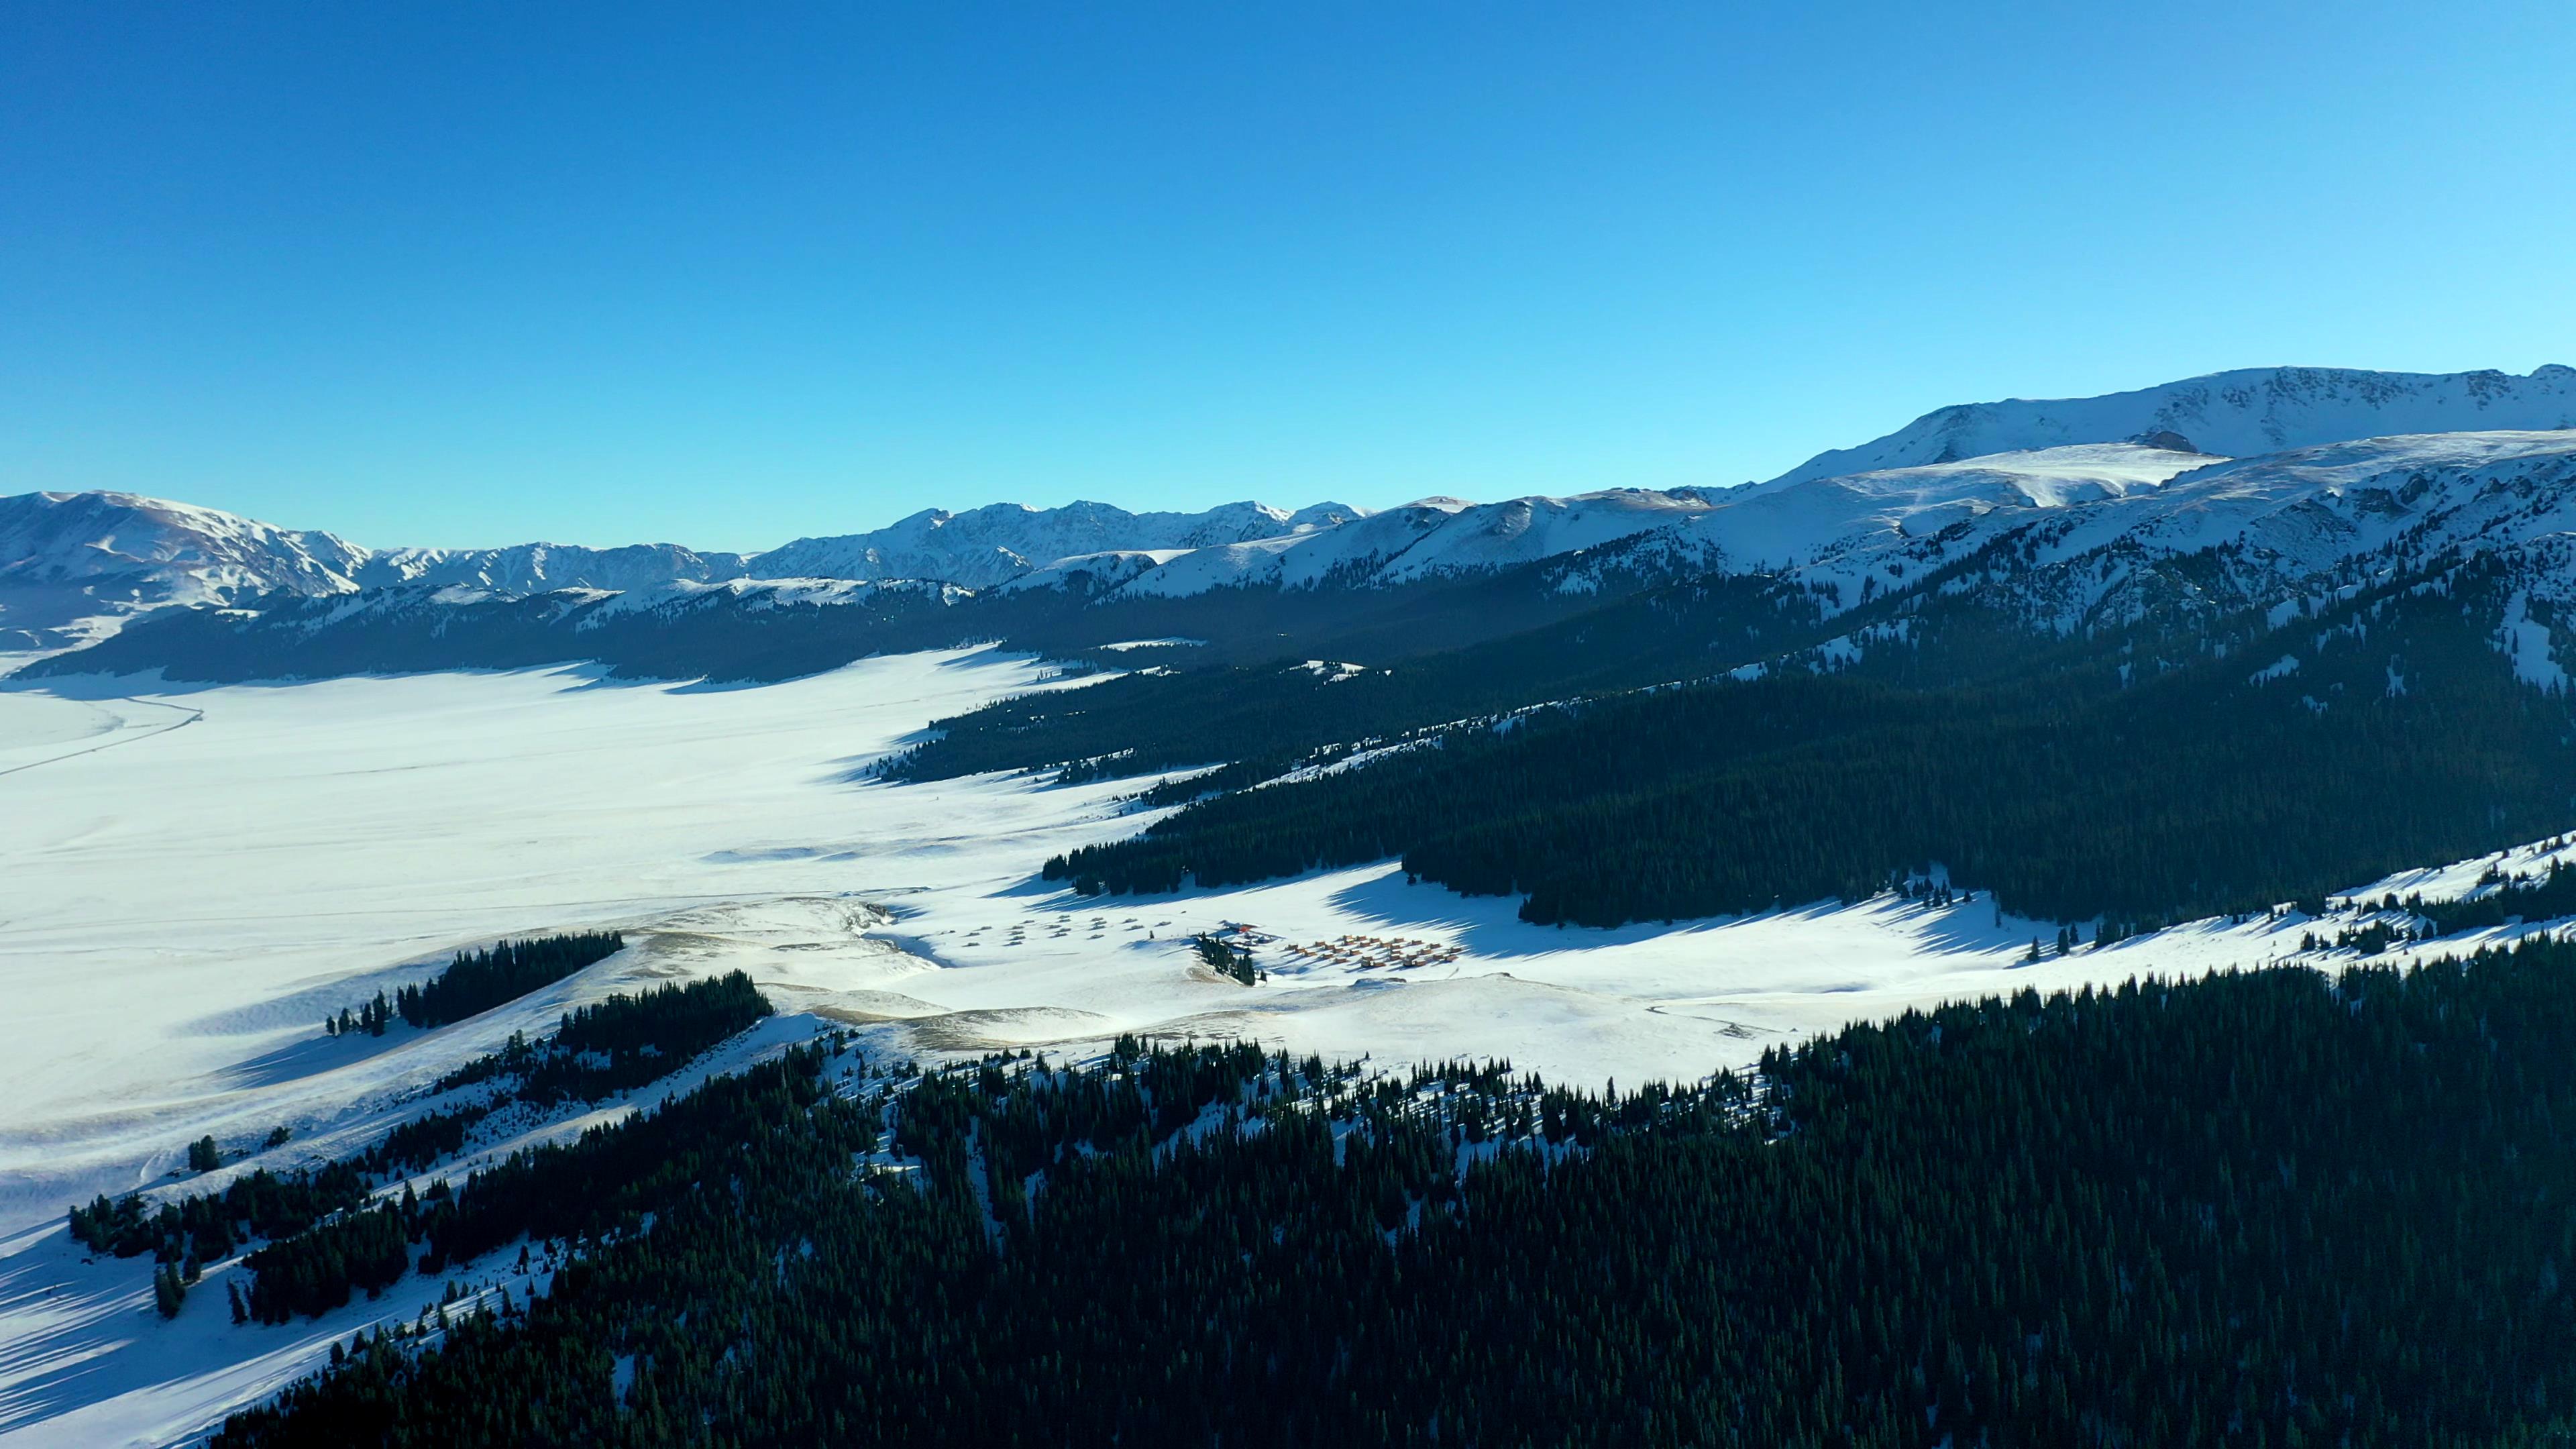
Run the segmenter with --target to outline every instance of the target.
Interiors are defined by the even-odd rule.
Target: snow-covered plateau
[[[746,688],[610,681],[579,668],[180,689],[93,680],[0,690],[0,1000],[0,1438],[15,1446],[172,1443],[316,1364],[335,1337],[419,1307],[403,1293],[274,1330],[225,1323],[219,1287],[165,1323],[132,1262],[87,1261],[60,1226],[67,1203],[175,1182],[185,1144],[205,1134],[238,1149],[283,1126],[290,1140],[226,1172],[320,1160],[353,1150],[411,1111],[436,1076],[579,1003],[642,983],[746,969],[783,1011],[693,1077],[837,1026],[857,1028],[866,1050],[929,1056],[1025,1046],[1079,1054],[1122,1032],[1238,1038],[1392,1065],[1445,1056],[1504,1056],[1561,1081],[1694,1079],[1806,1034],[1944,999],[2277,959],[2295,949],[2303,918],[2206,921],[2033,965],[2022,958],[2054,925],[2000,915],[1983,895],[1938,908],[1889,897],[1675,926],[1560,931],[1518,921],[1511,902],[1410,885],[1392,863],[1180,896],[1079,898],[1034,876],[1047,855],[1144,824],[1122,801],[1138,781],[1062,786],[1019,775],[893,785],[865,772],[934,717],[1049,682],[1038,661],[987,648],[880,657],[793,682]],[[626,950],[556,986],[445,1029],[326,1039],[320,1018],[499,936],[608,925],[625,930]],[[1187,937],[1232,923],[1266,936],[1267,982],[1248,988],[1200,967]],[[529,1121],[476,1149],[488,1155],[625,1108]],[[2370,887],[2457,894],[2485,862],[2472,862]],[[483,1264],[474,1281],[528,1283]]]

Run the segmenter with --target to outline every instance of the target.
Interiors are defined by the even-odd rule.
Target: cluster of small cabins
[[[1463,954],[1462,946],[1422,939],[1348,934],[1326,941],[1286,945],[1283,954],[1309,964],[1337,964],[1359,969],[1411,969],[1455,963]]]

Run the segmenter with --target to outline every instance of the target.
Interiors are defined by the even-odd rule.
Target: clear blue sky
[[[920,507],[1095,498],[1140,508],[1667,486],[1760,478],[1953,401],[2094,393],[2235,366],[2289,362],[2438,371],[2576,360],[2576,6],[2532,3],[2032,5],[1120,4],[722,6],[19,3],[0,11],[0,492],[113,487],[188,499],[381,545],[664,539],[738,549],[878,525]]]

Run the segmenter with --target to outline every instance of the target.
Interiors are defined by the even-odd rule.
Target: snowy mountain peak
[[[0,607],[0,648],[44,647],[94,636],[114,626],[103,617],[166,604],[206,604],[280,589],[309,594],[345,593],[358,587],[351,577],[369,551],[324,532],[291,530],[207,508],[122,492],[40,492],[0,498],[0,587],[7,595]]]
[[[2127,440],[2227,456],[2251,456],[2364,437],[2480,430],[2546,430],[2576,427],[2576,369],[2552,363],[2522,377],[2491,370],[2436,375],[2290,366],[2223,372],[2126,392],[2086,398],[1962,404],[1936,409],[1893,433],[1854,448],[1826,451],[1762,486],[1775,487],[1844,474],[1951,462],[2005,452]]]
[[[334,592],[353,588],[348,575],[369,552],[324,532],[289,530],[207,508],[122,492],[41,492],[0,499],[0,579],[12,584],[63,583],[155,574],[176,567],[213,589],[298,587],[307,592]]]

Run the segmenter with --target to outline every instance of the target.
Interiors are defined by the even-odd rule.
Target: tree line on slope
[[[2431,902],[2408,900],[2406,908],[2425,919],[2433,934],[2446,936],[2469,930],[2503,925],[2512,920],[2541,921],[2576,915],[2576,871],[2563,859],[2553,859],[2546,871],[2532,877],[2508,876],[2492,866],[2478,884],[2494,888],[2451,901]]]
[[[1000,1059],[919,1081],[832,1081],[822,1052],[803,1052],[663,1109],[721,1120],[681,1135],[643,1118],[583,1142],[584,1158],[629,1133],[636,1148],[568,1191],[512,1193],[555,1215],[519,1231],[592,1231],[594,1244],[527,1310],[466,1318],[433,1341],[366,1336],[343,1364],[226,1423],[223,1449],[312,1445],[1228,1444],[1904,1446],[2153,1444],[2525,1446],[2576,1428],[2576,1336],[2565,1332],[2576,1243],[2576,945],[2543,942],[2414,969],[2274,970],[1957,1004],[1766,1052],[1756,1074],[1626,1092],[1573,1092],[1492,1062],[1382,1078],[1244,1047],[1120,1050],[1093,1067]],[[852,1173],[853,1153],[881,1162],[886,1126],[909,1167]]]
[[[407,1023],[427,1029],[463,1020],[565,978],[623,949],[622,932],[607,931],[567,933],[498,942],[492,948],[457,953],[451,964],[428,982],[400,988],[393,1006]]]

